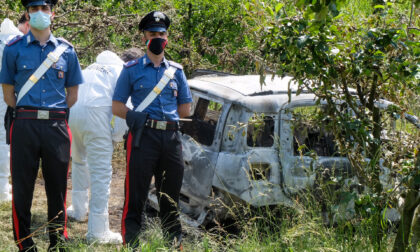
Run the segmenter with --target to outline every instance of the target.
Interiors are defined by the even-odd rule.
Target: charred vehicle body
[[[322,125],[308,125],[300,120],[322,108],[322,104],[317,106],[315,94],[304,92],[297,95],[297,89],[290,77],[280,78],[266,78],[265,85],[260,85],[260,76],[211,76],[194,77],[189,82],[194,100],[189,121],[184,121],[181,126],[183,155],[185,164],[183,185],[181,191],[180,208],[192,225],[202,224],[216,215],[225,215],[215,200],[222,200],[227,204],[234,199],[245,202],[255,207],[282,204],[293,207],[292,196],[314,186],[317,170],[334,169],[334,173],[341,173],[352,177],[349,159],[338,155],[332,134],[324,130]],[[149,194],[149,202],[153,208],[158,208],[155,194],[152,190]],[[316,153],[316,159],[304,153]]]

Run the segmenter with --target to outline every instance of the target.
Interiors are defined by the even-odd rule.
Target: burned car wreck
[[[260,75],[240,76],[224,76],[208,75],[190,79],[189,83],[193,96],[193,102],[190,121],[184,121],[181,126],[183,155],[185,166],[183,184],[181,191],[180,208],[185,220],[194,226],[202,224],[218,215],[225,214],[214,200],[220,200],[228,203],[233,198],[256,207],[281,204],[293,207],[292,197],[307,188],[314,187],[316,170],[329,168],[352,177],[349,159],[338,155],[332,134],[323,130],[322,125],[296,124],[299,120],[322,106],[317,104],[314,94],[304,92],[296,94],[297,87],[290,77],[278,78],[266,78],[265,85],[260,85]],[[153,190],[149,194],[149,203],[153,208],[158,209],[157,199]],[[308,155],[302,155],[301,145],[305,146],[305,152],[317,153],[316,159]]]

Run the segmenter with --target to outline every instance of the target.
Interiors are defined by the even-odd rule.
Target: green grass
[[[326,227],[319,215],[316,203],[310,205],[297,211],[293,209],[278,207],[279,211],[267,208],[255,210],[247,207],[237,206],[233,212],[246,216],[239,219],[236,224],[241,228],[241,232],[233,234],[225,232],[220,226],[209,230],[197,229],[184,225],[185,236],[184,241],[184,251],[318,251],[390,251],[395,236],[393,232],[388,232],[382,242],[382,247],[378,248],[376,244],[372,243],[370,237],[372,230],[370,226],[359,223],[355,220],[339,223],[337,227]],[[86,223],[69,222],[69,235],[72,241],[64,245],[72,251],[131,251],[119,245],[106,245],[88,244],[84,237],[86,230]],[[159,221],[154,218],[148,218],[147,230],[139,237],[142,244],[142,251],[176,251],[166,246],[159,227]],[[0,251],[18,251],[13,241],[11,219],[11,210],[10,203],[0,204],[0,220],[2,224],[0,228]],[[37,228],[45,224],[46,209],[36,201],[45,202],[40,194],[35,200],[33,208],[33,226]],[[46,233],[42,232],[34,238],[41,252],[48,246],[48,238]]]
[[[232,227],[213,224],[213,228],[199,229],[183,225],[184,235],[184,251],[281,251],[390,251],[395,237],[394,231],[387,231],[380,249],[371,239],[371,235],[374,231],[375,226],[369,218],[356,217],[352,220],[339,222],[336,227],[329,227],[323,224],[319,201],[310,192],[299,196],[296,200],[296,209],[279,206],[273,207],[255,208],[241,205],[237,203],[229,204],[231,216],[236,220],[233,225],[239,232],[226,232]],[[36,184],[32,209],[32,230],[40,230],[33,238],[41,252],[45,251],[48,246],[48,237],[46,231],[47,215],[46,198],[42,180],[40,176]],[[68,231],[71,242],[64,245],[72,251],[89,252],[87,251],[122,252],[130,251],[120,245],[108,245],[88,244],[85,238],[87,230],[87,222],[78,222],[68,221]],[[140,236],[143,251],[174,251],[171,247],[167,246],[160,230],[159,220],[155,218],[148,218],[146,231]],[[2,203],[0,207],[0,252],[17,251],[17,247],[14,243],[12,230],[11,203]],[[113,156],[113,166],[118,176],[114,177],[113,184],[124,174],[124,157],[121,144],[118,144]],[[112,187],[111,192],[114,201],[110,203],[110,212],[112,208],[115,216],[116,208],[124,203],[120,193]],[[118,213],[117,223],[113,222],[111,230],[117,231],[122,213]],[[68,191],[67,205],[71,203],[70,191]],[[325,198],[329,195],[326,190],[322,191]],[[328,205],[333,204],[327,200]]]

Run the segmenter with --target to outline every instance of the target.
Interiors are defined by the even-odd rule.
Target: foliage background
[[[386,98],[401,106],[394,113],[406,112],[419,116],[420,110],[420,85],[419,64],[420,19],[419,0],[359,0],[269,0],[265,1],[253,0],[165,0],[148,1],[132,0],[96,0],[90,1],[74,0],[60,1],[55,10],[56,16],[53,26],[54,34],[65,38],[74,44],[83,67],[93,62],[97,54],[106,49],[120,53],[129,47],[143,47],[137,27],[142,16],[153,10],[160,10],[169,15],[172,21],[167,57],[184,65],[187,75],[191,76],[194,70],[202,68],[241,74],[292,74],[303,83],[306,78],[317,81],[316,92],[325,98],[333,90],[342,88],[334,85],[344,80],[356,80],[349,83],[350,87],[357,88],[357,81],[366,82],[366,86],[372,87],[378,84],[379,89],[374,98]],[[388,203],[388,194],[380,196],[373,193],[358,199],[363,210],[359,220],[342,223],[336,230],[325,227],[319,217],[319,205],[308,195],[309,206],[302,203],[302,212],[283,211],[280,216],[289,222],[282,222],[269,210],[255,218],[244,218],[240,223],[246,231],[236,236],[228,236],[231,241],[224,239],[225,235],[205,238],[199,246],[200,250],[216,250],[222,246],[233,251],[275,251],[279,246],[290,251],[338,251],[387,250],[386,246],[373,242],[372,233],[378,233],[374,226],[379,223],[367,212],[376,209],[379,214],[384,202]],[[389,167],[406,177],[418,174],[413,162],[414,152],[418,152],[419,134],[410,134],[409,144],[402,142],[389,151],[384,150],[381,157],[388,155]],[[24,10],[20,5],[20,1],[0,0],[0,21],[7,16],[16,22]],[[363,136],[362,141],[369,137],[372,114],[367,110],[364,124],[348,124]],[[370,82],[378,69],[385,77],[377,83]],[[408,65],[401,64],[393,56],[402,52]],[[391,244],[392,234],[378,237],[380,241]],[[366,58],[358,61],[351,58],[360,50]],[[241,209],[237,212],[250,213],[251,209]],[[375,70],[375,60],[381,67]],[[340,53],[332,53],[334,48],[339,49]],[[343,145],[348,143],[347,139],[343,138]],[[383,199],[379,205],[377,198]],[[381,36],[388,38],[381,40]]]
[[[246,35],[248,27],[243,20],[244,10],[242,6],[243,1],[237,0],[228,1],[224,0],[199,0],[181,1],[177,0],[161,1],[135,1],[131,0],[123,1],[112,0],[98,1],[66,0],[68,1],[60,1],[55,9],[56,15],[53,25],[53,31],[56,36],[62,36],[73,43],[77,50],[83,67],[92,62],[97,54],[105,49],[119,52],[130,47],[142,47],[140,34],[138,30],[138,24],[142,16],[153,10],[160,10],[164,12],[171,18],[170,37],[167,53],[167,58],[181,63],[185,66],[187,74],[191,73],[193,69],[204,68],[245,74],[254,71],[256,58],[255,52],[256,44]],[[24,10],[20,5],[20,1],[0,0],[0,20],[7,17],[15,21]]]

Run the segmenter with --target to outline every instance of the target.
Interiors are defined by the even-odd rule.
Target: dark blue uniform
[[[59,59],[28,92],[19,102],[16,107],[16,117],[12,125],[10,136],[11,140],[11,166],[13,197],[12,203],[14,236],[21,251],[34,246],[33,240],[29,237],[31,217],[30,211],[32,200],[35,180],[37,176],[40,159],[42,160],[42,171],[45,182],[45,187],[48,200],[48,220],[52,221],[49,226],[50,238],[50,248],[55,245],[59,236],[67,238],[66,223],[66,192],[71,140],[71,134],[66,121],[67,106],[65,88],[77,85],[83,82],[80,66],[74,48],[63,39],[58,39],[51,35],[47,43],[41,46],[30,31],[27,35],[12,40],[4,50],[0,79],[0,83],[13,85],[17,94],[25,83],[46,58],[49,53],[62,43],[67,43],[69,46]],[[48,115],[48,119],[39,119],[40,110]]]
[[[154,120],[167,121],[175,126],[167,130],[155,129],[152,124],[146,124],[138,148],[133,148],[133,137],[130,131],[127,141],[127,170],[125,190],[125,201],[122,219],[122,235],[125,243],[132,245],[136,240],[143,224],[141,216],[148,193],[152,176],[154,175],[160,209],[160,216],[163,230],[169,239],[180,238],[181,234],[181,226],[177,211],[177,207],[184,169],[182,155],[182,148],[179,133],[176,128],[179,117],[177,110],[178,104],[192,103],[192,97],[182,67],[178,64],[164,59],[159,67],[155,67],[146,55],[141,58],[126,64],[118,80],[114,94],[113,100],[125,103],[130,96],[135,109],[152,90],[161,78],[164,72],[170,65],[177,68],[174,78],[167,84],[160,94],[145,110],[149,115],[149,122]]]
[[[121,73],[113,96],[113,100],[121,102],[125,104],[130,96],[135,110],[138,106],[152,90],[162,77],[165,70],[171,65],[178,68],[173,79],[168,83],[161,93],[145,110],[153,120],[178,121],[179,117],[177,111],[177,105],[192,102],[191,94],[187,82],[186,77],[180,65],[176,63],[168,61],[164,59],[159,67],[155,68],[149,58],[146,55],[141,58],[128,62]]]

